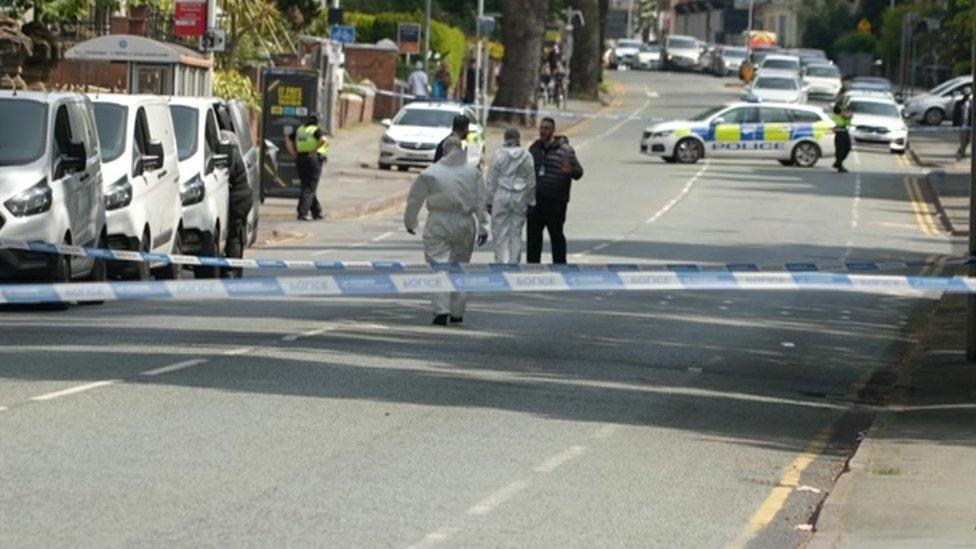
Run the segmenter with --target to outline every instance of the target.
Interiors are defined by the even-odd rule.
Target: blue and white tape
[[[770,263],[737,262],[723,263],[695,263],[679,262],[657,263],[587,264],[553,265],[428,263],[392,261],[364,261],[360,262],[264,259],[237,259],[217,257],[195,256],[117,250],[32,241],[0,239],[0,249],[6,249],[117,261],[163,264],[266,270],[369,271],[391,272],[418,271],[480,272],[541,271],[560,272],[573,271],[726,272],[825,272],[858,273],[916,269],[935,264],[950,266],[961,266],[976,263],[976,259],[939,257],[935,260],[859,261],[806,261]]]
[[[976,278],[863,275],[849,275],[830,273],[771,273],[739,272],[733,273],[605,271],[601,272],[516,272],[482,273],[446,272],[402,274],[354,274],[307,277],[254,278],[203,280],[0,285],[0,304],[47,303],[63,303],[95,301],[176,300],[221,300],[251,298],[370,296],[386,296],[467,292],[490,293],[682,291],[819,291],[865,293],[918,297],[928,296],[934,293],[976,293]]]

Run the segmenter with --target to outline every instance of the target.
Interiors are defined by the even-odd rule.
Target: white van
[[[216,114],[213,109],[211,100],[206,98],[174,96],[168,99],[176,130],[181,178],[181,192],[184,221],[183,238],[185,253],[209,257],[221,257],[227,237],[229,198],[228,166],[229,162],[228,143],[221,143]],[[198,278],[211,278],[219,276],[219,269],[214,267],[198,267],[193,270]]]
[[[217,123],[220,130],[230,131],[237,136],[237,144],[248,176],[248,180],[252,190],[253,204],[246,225],[247,237],[244,243],[245,248],[253,245],[257,238],[257,231],[260,218],[259,210],[261,201],[260,150],[252,136],[249,118],[246,105],[240,99],[228,100],[217,98],[210,98],[213,109],[217,116]]]
[[[53,243],[104,247],[107,241],[105,209],[102,196],[102,176],[98,139],[90,101],[82,94],[13,91],[4,89],[0,94],[0,239],[25,240]],[[0,281],[37,281],[104,280],[106,263],[102,260],[0,249]]]
[[[179,190],[179,169],[172,118],[167,103],[159,97],[144,95],[99,94],[91,96],[100,141],[104,180],[104,200],[107,211],[109,247],[113,249],[172,254],[183,253],[180,238],[181,213]],[[110,265],[109,275],[144,280],[150,277],[150,264],[118,262]],[[153,269],[159,278],[179,278],[182,270],[178,265],[164,265]]]

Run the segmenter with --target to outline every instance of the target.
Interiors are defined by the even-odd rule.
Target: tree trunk
[[[493,106],[498,107],[533,110],[537,103],[537,95],[542,47],[548,12],[548,0],[501,0],[502,18],[500,24],[502,31],[502,39],[505,50],[499,80],[499,88],[496,94]],[[490,120],[514,121],[518,120],[525,124],[530,120],[528,115],[492,111]]]
[[[574,22],[573,41],[573,56],[570,62],[570,95],[584,99],[594,100],[598,98],[602,66],[602,52],[600,16],[600,0],[570,0],[569,5],[575,9],[582,11],[586,24],[581,26],[578,21]]]

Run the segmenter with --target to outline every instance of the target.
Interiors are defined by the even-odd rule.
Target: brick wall
[[[127,87],[127,68],[125,63],[117,63],[94,61],[83,61],[62,59],[52,71],[50,81],[53,86],[92,86],[110,89],[114,88],[124,91]]]
[[[380,46],[360,44],[352,44],[345,47],[345,67],[350,76],[357,81],[367,79],[371,81],[381,90],[395,90],[397,50]],[[372,118],[376,120],[393,117],[397,111],[397,104],[396,99],[388,96],[377,95],[374,100]]]

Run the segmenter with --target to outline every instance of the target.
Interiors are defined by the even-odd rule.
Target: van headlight
[[[188,182],[183,185],[181,192],[181,199],[183,207],[199,203],[203,201],[205,197],[205,184],[199,173],[191,178]]]
[[[46,177],[43,177],[39,182],[6,201],[3,205],[16,217],[22,217],[35,215],[48,211],[51,207],[53,199],[53,194]]]
[[[132,195],[132,187],[127,176],[124,175],[107,187],[103,194],[103,199],[106,209],[110,211],[123,208],[127,206],[131,203]]]

